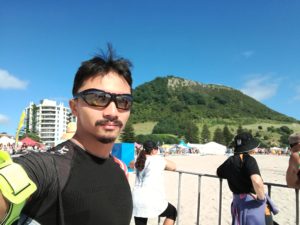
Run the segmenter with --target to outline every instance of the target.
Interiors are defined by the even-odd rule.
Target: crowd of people
[[[110,44],[106,55],[98,55],[93,58],[82,63],[75,75],[72,92],[73,97],[69,102],[73,115],[77,117],[77,130],[71,139],[61,143],[45,153],[33,152],[12,159],[6,151],[0,151],[0,224],[6,224],[81,225],[107,224],[112,225],[129,225],[133,215],[136,225],[146,225],[149,217],[165,217],[163,225],[174,225],[177,217],[177,208],[166,199],[164,191],[163,171],[168,170],[172,171],[176,170],[176,164],[158,155],[158,146],[151,140],[145,142],[133,165],[136,172],[136,181],[133,189],[130,188],[123,163],[111,155],[113,145],[129,118],[133,102],[132,91],[131,61],[120,57],[116,57]],[[233,225],[266,225],[275,224],[272,218],[272,213],[277,213],[276,206],[265,193],[263,182],[257,162],[251,155],[259,144],[250,133],[241,133],[234,137],[234,153],[215,171],[220,178],[227,179],[229,187],[233,194],[233,198],[231,208]],[[287,175],[287,183],[290,187],[299,188],[300,181],[299,174],[300,134],[292,134],[289,139],[291,153]]]

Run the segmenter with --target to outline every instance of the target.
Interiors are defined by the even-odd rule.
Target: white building
[[[63,103],[59,103],[59,104],[55,101],[46,99],[40,100],[40,104],[37,105],[32,102],[30,104],[25,110],[26,114],[26,118],[24,122],[24,128],[37,133],[40,138],[42,143],[48,147],[52,147],[56,145],[60,142],[61,137],[66,131],[67,123],[75,120],[71,113],[70,108],[65,107]]]

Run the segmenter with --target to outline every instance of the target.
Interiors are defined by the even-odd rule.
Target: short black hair
[[[158,147],[157,145],[154,141],[148,140],[144,142],[143,145],[144,150],[149,154],[153,149],[157,149]]]
[[[132,90],[132,79],[131,72],[130,68],[132,67],[132,63],[127,59],[120,57],[116,56],[111,44],[108,44],[108,49],[106,55],[102,50],[100,55],[97,55],[91,59],[83,62],[79,68],[75,76],[72,91],[72,95],[76,94],[82,85],[83,85],[84,81],[94,76],[101,75],[103,76],[107,74],[112,71],[115,72],[126,80]]]

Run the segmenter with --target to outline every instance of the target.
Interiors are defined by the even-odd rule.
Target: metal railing
[[[178,192],[177,211],[178,215],[177,217],[176,224],[179,225],[180,217],[181,194],[181,190],[182,176],[184,174],[194,175],[198,176],[198,181],[197,202],[197,218],[196,225],[200,225],[200,213],[201,193],[201,178],[204,177],[217,178],[219,181],[219,194],[218,221],[218,225],[221,225],[222,213],[222,202],[223,192],[222,187],[223,183],[223,179],[222,179],[215,175],[196,173],[197,172],[193,172],[178,170],[176,171],[179,175],[178,184]],[[299,190],[295,188],[295,193],[296,201],[295,199],[296,217],[296,225],[299,225]],[[271,198],[271,188],[274,187],[288,188],[287,185],[272,183],[265,182],[264,184],[267,186],[268,194]],[[158,225],[160,222],[160,220],[158,220]]]

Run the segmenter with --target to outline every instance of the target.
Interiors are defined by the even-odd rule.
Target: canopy
[[[15,140],[11,138],[10,138],[7,136],[3,136],[1,137],[0,138],[0,144],[7,145],[7,144],[11,144],[15,143]]]
[[[227,147],[218,143],[214,142],[210,142],[205,144],[204,144],[200,150],[200,153],[205,154],[222,155],[224,155],[226,153]]]
[[[181,140],[179,144],[177,146],[181,148],[188,149],[191,147],[189,146],[182,140]]]
[[[41,144],[28,137],[26,137],[23,139],[19,141],[28,146],[33,146]]]

